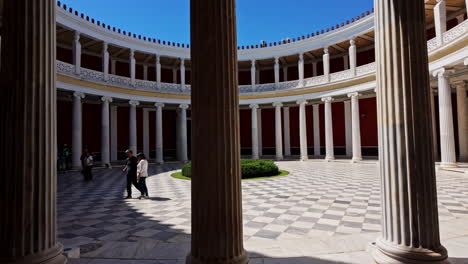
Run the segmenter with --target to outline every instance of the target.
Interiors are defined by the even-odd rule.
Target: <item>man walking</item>
[[[127,174],[127,195],[126,199],[131,199],[132,197],[132,183],[139,191],[140,189],[137,179],[137,167],[138,161],[131,150],[126,150],[127,157],[127,162],[125,167],[123,171],[128,173]]]

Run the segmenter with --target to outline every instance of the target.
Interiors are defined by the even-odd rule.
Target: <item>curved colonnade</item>
[[[374,51],[374,13],[368,13],[326,30],[291,40],[238,48],[241,115],[241,141],[244,155],[260,158],[265,155],[281,160],[286,156],[299,155],[301,160],[306,160],[311,155],[330,161],[337,155],[360,161],[365,156],[377,156],[377,121],[372,109],[376,105],[375,98],[376,93]],[[59,116],[59,144],[71,143],[74,153],[74,166],[79,166],[79,153],[84,145],[100,153],[105,164],[118,160],[119,153],[128,148],[141,151],[161,162],[168,158],[186,161],[190,158],[190,138],[187,132],[190,128],[190,50],[188,45],[167,42],[134,35],[102,24],[58,3],[57,10],[57,65],[59,97],[59,114],[72,115],[72,125],[61,129]],[[441,146],[441,160],[444,166],[456,166],[456,152],[464,162],[468,157],[467,131],[466,65],[468,37],[468,23],[465,19],[466,8],[449,6],[443,0],[433,6],[426,1],[435,19],[428,29],[428,39],[434,33],[435,37],[428,40],[428,49],[433,92],[438,91],[433,113],[434,121],[439,114],[434,140],[436,147]],[[101,127],[100,143],[96,134],[84,132],[82,119],[94,120],[93,131],[97,125]],[[102,118],[96,118],[97,104],[101,104]],[[83,101],[94,106],[83,113]],[[128,123],[128,133],[123,131],[121,123]],[[452,98],[452,87],[456,87],[456,97]],[[457,106],[458,110],[452,111],[452,106]],[[454,120],[459,130],[454,130]]]

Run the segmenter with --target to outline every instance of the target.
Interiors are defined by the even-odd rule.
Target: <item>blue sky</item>
[[[237,0],[238,45],[246,45],[259,44],[262,39],[268,42],[277,41],[288,37],[292,38],[308,34],[340,23],[373,8],[373,0],[328,0],[324,1],[312,0]],[[190,0],[62,0],[61,2],[73,8],[107,24],[118,27],[124,30],[150,37],[155,37],[159,39],[184,43],[189,43],[190,37],[189,12]]]

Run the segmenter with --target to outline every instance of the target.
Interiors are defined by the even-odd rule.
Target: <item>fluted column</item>
[[[299,106],[299,126],[300,146],[300,151],[301,161],[304,161],[308,160],[307,136],[306,115],[306,109],[307,101],[302,99],[303,100],[296,101]]]
[[[187,162],[188,160],[188,153],[187,126],[187,110],[190,106],[186,104],[181,104],[180,106],[179,104],[180,112],[180,127],[179,125],[180,131],[180,140],[179,138],[180,144],[180,152],[181,150],[180,157],[180,161],[183,162]]]
[[[252,91],[255,91],[256,89],[256,62],[255,60],[251,60],[251,83]]]
[[[434,156],[435,160],[437,160],[439,156],[438,153],[439,153],[437,128],[436,121],[436,112],[434,100],[434,90],[431,86],[430,88],[430,103],[431,109],[432,125],[433,123],[432,130],[432,136],[433,142]]]
[[[298,71],[299,81],[299,85],[301,88],[304,84],[304,62],[303,53],[301,53],[299,54],[298,63]]]
[[[235,0],[191,0],[191,41],[192,75],[193,132],[192,195],[192,237],[191,252],[187,260],[188,264],[228,263],[233,264],[249,264],[248,256],[243,246],[242,201],[240,161],[239,108],[239,90],[238,85]]]
[[[0,121],[0,148],[1,158],[0,169],[9,175],[3,177],[0,193],[0,206],[2,213],[0,220],[0,262],[15,264],[64,264],[66,260],[62,253],[62,246],[57,242],[56,185],[56,160],[57,156],[56,127],[55,51],[56,47],[55,0],[15,0],[3,2],[2,33],[2,50],[0,80],[2,92],[0,108],[3,115]]]
[[[117,109],[118,109],[116,105],[111,105],[110,108],[110,127],[111,125],[110,134],[110,153],[111,161],[117,161],[118,159],[118,142],[117,138],[118,134],[118,114]]]
[[[258,138],[258,147],[259,157],[261,158],[263,155],[263,140],[262,123],[262,109],[259,107],[257,110],[257,120]]]
[[[156,55],[156,78],[157,88],[160,89],[161,89],[161,70],[160,55]]]
[[[433,72],[433,75],[438,78],[438,88],[439,110],[440,137],[441,159],[441,167],[456,167],[455,137],[454,133],[453,114],[452,106],[451,89],[447,75],[449,73],[443,68]]]
[[[148,159],[149,159],[150,150],[149,137],[149,110],[144,108],[143,111],[143,128],[142,126],[143,132],[143,136],[142,140],[143,144],[143,152]]]
[[[130,107],[129,110],[129,149],[133,151],[134,154],[138,153],[137,152],[137,123],[136,108],[140,103],[137,101],[133,101],[133,100],[129,102]]]
[[[280,79],[280,75],[278,74],[280,74],[279,70],[280,72],[279,61],[279,57],[275,57],[274,73],[275,85],[276,89],[280,88],[279,87]]]
[[[275,107],[275,137],[276,155],[276,159],[278,160],[282,160],[283,158],[283,150],[282,129],[282,118],[281,113],[282,103],[277,102],[272,105]]]
[[[107,42],[103,42],[102,59],[102,67],[104,75],[104,80],[106,80],[106,82],[109,78],[109,62],[110,56],[108,50],[108,44]]]
[[[259,106],[255,104],[251,104],[253,105],[250,105],[251,111],[251,125],[252,145],[252,159],[259,159],[259,153],[258,138],[259,140],[258,131],[258,125],[257,114]]]
[[[109,105],[112,101],[112,97],[103,97],[101,98],[102,102],[101,125],[101,161],[102,165],[105,165],[110,166],[110,118]]]
[[[165,163],[164,162],[163,145],[163,125],[162,118],[163,120],[162,110],[165,105],[162,103],[157,103],[155,104],[156,108],[156,163],[161,164]]]
[[[133,86],[135,85],[136,73],[136,64],[135,53],[134,49],[130,49],[129,65],[130,69],[129,68],[130,73],[131,85]]]
[[[468,161],[468,102],[466,86],[465,81],[460,81],[453,84],[456,86],[457,98],[457,104],[458,126],[459,146],[460,154],[459,161],[465,162]]]
[[[437,4],[434,7],[434,25],[436,33],[436,37],[438,45],[443,45],[443,34],[446,32],[447,28],[447,22],[446,14],[447,16],[446,8],[446,4],[445,0],[437,0]]]
[[[289,107],[283,107],[284,134],[284,152],[285,156],[291,156],[290,134],[290,120]]]
[[[328,46],[324,48],[323,63],[323,67],[324,75],[327,83],[330,79],[330,58]]]
[[[80,157],[82,153],[82,146],[83,148],[82,141],[82,104],[81,100],[86,96],[80,92],[75,92],[73,95],[73,106],[72,129],[72,167],[76,169],[81,168],[81,164]]]
[[[75,73],[79,75],[81,72],[81,63],[82,47],[80,41],[80,37],[81,35],[79,31],[75,31],[74,33],[74,37],[72,46],[73,64],[75,67]]]
[[[427,51],[424,1],[392,0],[375,0],[376,26],[377,83],[378,89],[377,97],[378,113],[380,174],[382,178],[382,235],[377,241],[373,254],[377,263],[446,263],[447,253],[440,243],[439,235],[436,182],[431,133],[432,125],[430,114],[428,58]]]
[[[346,156],[348,157],[352,157],[353,151],[353,145],[352,138],[353,140],[352,133],[353,133],[352,126],[351,102],[352,101],[344,101],[344,108],[345,114],[344,112],[345,120],[345,136]]]
[[[326,97],[328,98],[322,98],[322,101],[325,102],[325,129],[326,155],[325,160],[330,161],[335,159],[334,152],[333,131],[332,107],[332,101],[333,103],[334,99],[330,97]]]
[[[354,76],[356,75],[357,59],[357,51],[356,46],[355,39],[351,39],[350,42],[349,52],[350,68],[352,72],[352,76]]]
[[[185,91],[186,86],[185,81],[185,59],[181,58],[180,58],[180,64],[181,80],[181,90],[184,91]]]
[[[352,158],[353,162],[357,162],[362,160],[361,140],[360,123],[359,100],[360,93],[352,93],[347,96],[351,98],[351,109],[352,131]]]
[[[319,156],[321,155],[321,151],[320,134],[320,125],[319,108],[319,104],[314,104],[313,107],[313,123],[314,147],[314,156],[318,157]]]

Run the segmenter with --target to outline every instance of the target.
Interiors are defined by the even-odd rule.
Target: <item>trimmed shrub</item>
[[[280,174],[279,168],[277,166],[273,161],[257,160],[245,159],[241,159],[241,167],[242,179],[246,179],[275,176]],[[185,164],[182,170],[182,175],[186,177],[191,178],[192,174],[191,167],[191,162]]]

